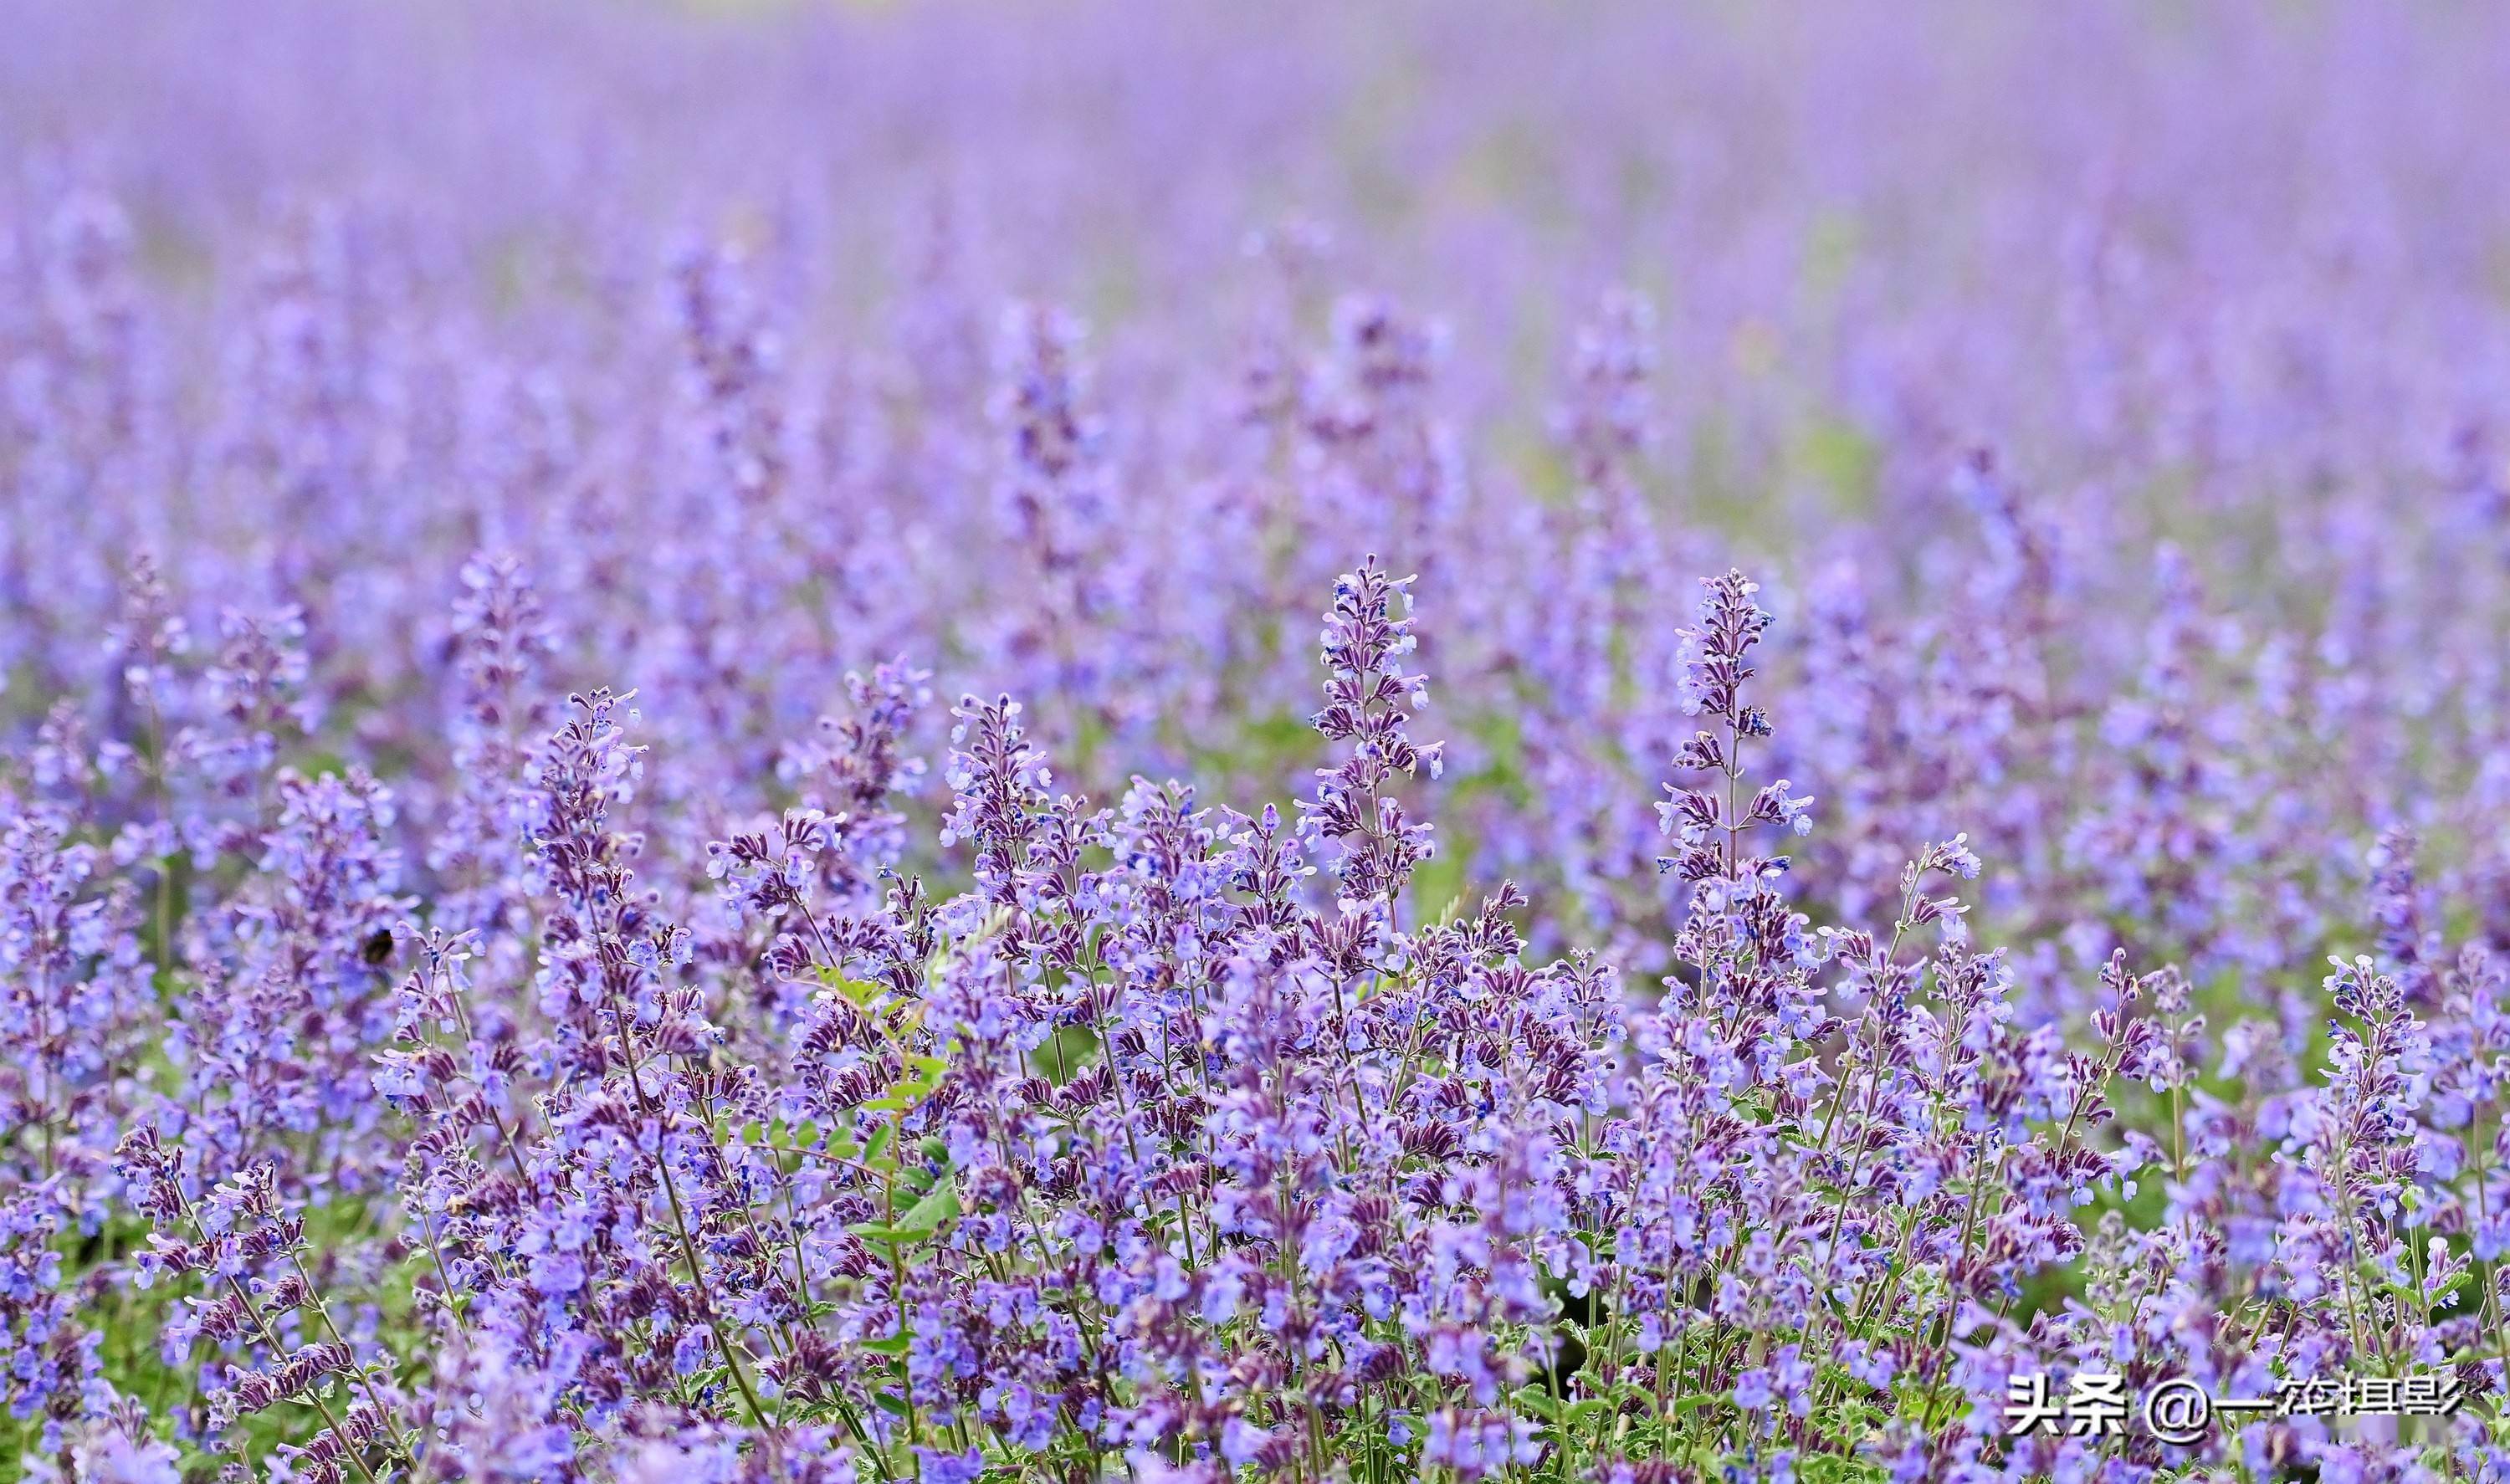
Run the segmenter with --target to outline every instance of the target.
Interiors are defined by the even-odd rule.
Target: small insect
[[[361,955],[364,962],[371,966],[383,966],[391,960],[395,947],[394,934],[388,930],[378,930],[362,944]]]

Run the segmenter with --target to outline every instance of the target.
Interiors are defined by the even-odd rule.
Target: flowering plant
[[[1,3],[0,501],[0,1477],[118,1484],[1127,1480],[2493,1480],[2510,1468],[2510,486],[2500,465],[2510,161],[2487,134],[2510,40],[2485,7],[1922,8],[1793,14],[1599,2],[1539,22],[1481,0],[1427,6],[722,6]]]
[[[12,1202],[18,1395],[162,1474],[172,1456],[102,1365],[54,1248],[94,1200],[126,1204],[147,1228],[126,1270],[135,1291],[163,1291],[161,1360],[205,1379],[176,1435],[318,1480],[635,1473],[678,1465],[779,1478],[1483,1476],[1668,1477],[2098,1468],[2085,1440],[2009,1437],[1994,1400],[2016,1370],[2167,1363],[2135,1337],[2175,1345],[2197,1373],[2437,1360],[2489,1380],[2490,1311],[2442,1318],[2470,1263],[2437,1236],[2425,1261],[2407,1236],[2434,1199],[2488,1201],[2491,1173],[2425,1169],[2416,1154],[2472,1119],[2500,1054],[2489,959],[2426,967],[2399,838],[2386,843],[2390,967],[2339,963],[2327,1085],[2286,1106],[2280,1226],[2233,1242],[2196,1217],[2245,1207],[2229,1106],[2181,1103],[2200,1020],[2178,971],[2104,968],[2084,1043],[2017,1020],[2011,956],[1974,943],[1953,884],[1982,870],[1960,835],[1915,852],[1888,927],[1813,926],[1781,890],[1812,800],[1748,777],[1776,727],[1751,692],[1769,614],[1739,571],[1710,581],[1683,641],[1682,706],[1697,720],[1658,812],[1687,898],[1661,995],[1639,998],[1592,952],[1531,958],[1516,887],[1404,923],[1407,883],[1436,847],[1396,784],[1436,771],[1438,744],[1415,742],[1412,586],[1372,560],[1335,583],[1316,732],[1343,750],[1291,822],[1201,805],[1188,785],[1136,780],[1114,808],[1061,793],[1014,701],[967,699],[953,711],[943,840],[971,859],[971,889],[945,900],[898,867],[899,736],[928,690],[896,666],[860,680],[801,805],[707,850],[725,915],[704,943],[635,878],[642,840],[623,823],[649,780],[626,696],[587,694],[503,784],[521,858],[479,862],[513,891],[461,929],[398,918],[379,785],[279,773],[265,891],[241,894],[224,970],[186,996],[179,1094],[100,1076],[139,1000],[113,994],[137,894],[90,894],[95,855],[40,811],[11,833],[18,942],[42,982],[72,984],[58,1020],[26,1022],[49,1071],[20,1099],[50,1170]],[[2175,1147],[2104,1137],[2125,1085],[2172,1095]],[[525,601],[485,603],[467,642],[512,657]],[[392,1236],[324,1248],[308,1222],[347,1204]],[[347,1312],[398,1268],[409,1310],[397,1328]],[[2129,1232],[2118,1207],[2157,1167],[2170,1219]],[[2464,1025],[2444,1063],[2406,985]],[[2203,1292],[2232,1300],[2209,1332],[2162,1322]],[[2047,1281],[2078,1260],[2094,1275],[2082,1299],[2049,1304]],[[2333,1293],[2342,1310],[2296,1333],[2294,1301]],[[2141,1438],[2117,1462],[2167,1462]]]

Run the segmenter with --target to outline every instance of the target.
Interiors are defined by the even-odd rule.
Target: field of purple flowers
[[[2475,5],[2224,4],[1168,7],[1142,0],[766,7],[5,0],[0,39],[0,1477],[145,1484],[589,1480],[648,1484],[1092,1481],[2477,1480],[2510,1468],[2510,13]],[[2014,1395],[2090,1396],[2104,1376],[2273,1401],[2175,1439],[2145,1423],[2009,1430]],[[2447,1389],[2449,1417],[2326,1406],[2372,1384]]]

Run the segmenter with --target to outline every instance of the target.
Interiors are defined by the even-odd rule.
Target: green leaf
[[[821,971],[824,980],[857,1008],[866,1008],[885,992],[883,986],[846,978],[831,969],[823,968]]]
[[[895,1230],[917,1238],[929,1237],[945,1224],[954,1220],[961,1214],[954,1182],[946,1174],[931,1193],[894,1222]]]
[[[878,1111],[904,1112],[937,1087],[947,1065],[942,1058],[920,1054],[909,1059],[910,1074],[892,1084],[883,1097],[868,1102],[863,1106]]]

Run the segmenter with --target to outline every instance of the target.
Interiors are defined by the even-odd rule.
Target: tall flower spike
[[[1052,779],[1044,755],[1026,740],[1019,704],[1005,695],[988,704],[970,694],[955,708],[946,777],[955,793],[952,808],[944,821],[941,842],[945,847],[969,841],[976,848],[976,878],[988,901],[1006,907],[1019,904],[1019,874],[1026,866]]]
[[[1315,797],[1301,803],[1303,833],[1343,843],[1338,868],[1346,899],[1360,902],[1393,898],[1418,863],[1432,854],[1431,825],[1409,821],[1399,801],[1382,791],[1395,774],[1416,777],[1425,766],[1434,779],[1443,769],[1442,743],[1414,744],[1407,732],[1410,715],[1402,706],[1426,704],[1426,675],[1404,672],[1402,659],[1418,647],[1411,615],[1413,578],[1390,578],[1372,553],[1357,572],[1340,576],[1319,642],[1327,670],[1326,704],[1312,723],[1328,740],[1352,743],[1350,755],[1337,767],[1317,770]]]
[[[1791,794],[1791,780],[1782,779],[1757,789],[1746,802],[1742,795],[1744,743],[1773,734],[1767,712],[1743,700],[1744,683],[1757,672],[1746,661],[1773,618],[1753,599],[1760,586],[1731,568],[1721,577],[1702,580],[1707,591],[1699,603],[1697,626],[1680,630],[1678,697],[1683,711],[1724,723],[1722,738],[1714,727],[1698,731],[1677,749],[1673,764],[1679,770],[1722,775],[1723,782],[1699,789],[1664,784],[1668,798],[1656,805],[1662,833],[1678,838],[1680,850],[1658,859],[1658,867],[1690,881],[1761,875],[1767,867],[1783,867],[1783,858],[1748,863],[1740,850],[1743,830],[1769,824],[1801,834],[1810,831],[1809,797]]]

